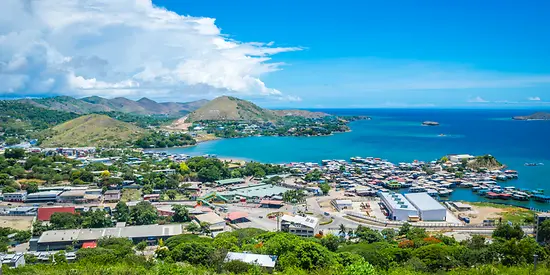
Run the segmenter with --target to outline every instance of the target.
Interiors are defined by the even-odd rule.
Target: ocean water
[[[535,110],[478,110],[402,109],[327,109],[322,111],[338,115],[364,115],[371,116],[372,120],[350,122],[351,132],[322,137],[255,137],[218,140],[202,143],[194,147],[165,149],[164,151],[194,155],[215,154],[221,157],[232,157],[271,163],[283,163],[303,161],[319,162],[323,159],[347,159],[354,156],[369,157],[379,157],[394,162],[410,162],[414,160],[432,161],[448,154],[459,154],[463,153],[475,155],[490,154],[494,156],[510,169],[519,170],[519,179],[506,182],[500,185],[532,189],[542,188],[546,190],[546,194],[550,194],[550,121],[513,121],[511,116],[532,114]],[[455,189],[450,198],[454,200],[481,201],[487,200],[466,189]],[[509,200],[508,203],[543,209],[550,209],[550,204],[532,202],[521,202]],[[425,120],[437,121],[441,125],[433,127],[420,125]],[[523,165],[528,162],[545,163],[545,166],[527,167]]]

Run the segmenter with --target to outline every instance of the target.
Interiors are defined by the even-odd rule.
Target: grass
[[[124,189],[122,193],[121,201],[127,202],[130,201],[135,201],[141,199],[141,191],[136,189]]]

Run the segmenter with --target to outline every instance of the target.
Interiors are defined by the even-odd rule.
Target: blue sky
[[[96,94],[104,96],[148,97],[159,100],[189,100],[228,94],[253,100],[265,106],[320,107],[526,107],[549,108],[550,101],[550,17],[544,14],[550,9],[550,1],[293,1],[286,0],[272,1],[154,0],[152,4],[145,0],[119,0],[119,5],[98,1],[94,8],[64,5],[61,0],[43,0],[51,6],[16,7],[15,1],[7,0],[9,10],[22,9],[22,14],[50,27],[46,29],[22,22],[0,22],[0,35],[6,36],[15,30],[41,31],[46,48],[35,47],[22,53],[12,50],[0,56],[0,77],[8,81],[0,90],[8,97],[66,94],[77,96]],[[85,20],[61,21],[54,14],[43,16],[46,7],[62,13],[85,14]],[[26,68],[17,67],[18,56],[26,56]],[[37,60],[36,54],[60,59]],[[2,43],[0,38],[0,49],[9,49]],[[4,71],[14,66],[19,70]]]

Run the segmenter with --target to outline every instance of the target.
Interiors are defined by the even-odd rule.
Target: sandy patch
[[[506,210],[502,208],[491,207],[483,206],[482,207],[478,206],[472,206],[472,211],[462,212],[461,215],[465,215],[469,217],[470,219],[470,223],[473,224],[482,224],[484,220],[493,219],[493,220],[498,219],[501,217],[501,213],[506,212]]]
[[[31,228],[33,219],[34,219],[34,216],[0,216],[0,227],[6,227],[13,228],[19,230],[28,230]]]

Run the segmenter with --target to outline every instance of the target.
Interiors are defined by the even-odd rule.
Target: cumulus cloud
[[[486,100],[479,96],[476,97],[472,98],[471,97],[468,101],[468,102],[473,103],[485,103],[490,102]]]
[[[77,1],[55,0],[26,1],[22,0],[1,0],[0,5],[0,93],[23,95],[33,95],[62,93],[76,96],[97,95],[111,97],[118,96],[166,98],[183,98],[232,94],[238,96],[260,96],[283,100],[298,100],[299,98],[267,86],[261,79],[261,75],[280,70],[281,63],[271,62],[271,56],[280,53],[301,50],[296,47],[276,47],[273,42],[265,43],[236,41],[223,34],[213,18],[186,16],[152,5],[151,0],[97,0]]]
[[[532,101],[541,101],[541,98],[537,96],[533,97],[528,97],[527,100]]]

